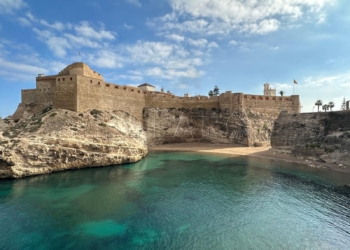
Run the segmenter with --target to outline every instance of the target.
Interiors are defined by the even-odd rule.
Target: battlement
[[[264,91],[273,91],[268,94],[260,95],[253,95],[241,93],[234,93],[227,91],[219,96],[204,96],[184,97],[178,96],[162,91],[156,91],[152,85],[145,83],[138,87],[122,85],[105,82],[102,76],[87,65],[81,62],[77,62],[68,66],[57,75],[45,76],[41,75],[36,78],[36,89],[28,90],[22,90],[22,104],[36,103],[41,105],[45,103],[53,103],[54,108],[61,108],[73,110],[78,112],[90,109],[113,110],[122,110],[142,120],[143,108],[182,108],[191,109],[195,108],[206,109],[218,109],[231,111],[238,110],[251,110],[261,112],[277,114],[283,110],[295,113],[300,113],[300,105],[299,96],[286,96],[278,97],[272,94],[276,90],[270,88],[268,84],[264,84]]]

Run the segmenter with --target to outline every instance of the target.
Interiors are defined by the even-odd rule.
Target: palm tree
[[[220,94],[220,93],[219,89],[216,85],[213,90],[213,95],[215,96],[219,96]]]
[[[328,109],[331,107],[327,104],[324,104],[322,107],[322,108],[325,112],[329,110]]]
[[[283,96],[285,92],[283,91],[279,91],[279,93],[282,97]]]
[[[322,101],[323,100],[317,100],[315,104],[317,107],[318,105],[318,113],[319,111],[319,107],[322,106]],[[323,108],[324,107],[322,107],[322,108]]]
[[[333,110],[331,109],[335,106],[334,102],[329,102],[328,105],[331,111]]]

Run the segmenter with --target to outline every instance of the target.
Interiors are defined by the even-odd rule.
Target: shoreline
[[[350,169],[348,168],[344,169],[339,167],[335,164],[326,163],[305,159],[299,159],[291,155],[287,154],[274,154],[270,151],[271,147],[270,146],[258,147],[245,147],[239,144],[220,144],[200,143],[194,142],[196,143],[181,143],[165,144],[149,147],[149,151],[181,151],[194,152],[205,153],[224,154],[234,156],[249,156],[258,158],[267,159],[274,161],[296,163],[305,165],[311,168],[314,168],[339,172],[347,174],[350,174]]]

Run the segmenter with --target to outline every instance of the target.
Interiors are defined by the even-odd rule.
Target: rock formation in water
[[[315,160],[336,165],[340,168],[350,168],[350,111],[340,111],[338,112],[325,112],[311,113],[295,114],[281,113],[275,123],[271,138],[272,151],[277,154],[284,153],[291,154],[299,158],[304,159]]]
[[[136,162],[147,154],[147,148],[146,135],[143,130],[142,123],[132,116],[122,111],[117,111],[109,112],[105,111],[93,110],[82,113],[59,109],[55,110],[46,109],[41,113],[37,114],[26,119],[22,119],[13,126],[5,127],[4,125],[0,131],[0,178],[16,178],[47,173],[69,169],[104,166],[126,163]]]
[[[147,134],[149,145],[156,145],[168,143],[193,142],[227,143],[236,143],[249,146],[261,146],[265,144],[269,144],[273,123],[276,118],[276,115],[247,111],[229,111],[229,109],[185,109],[165,108],[161,109],[151,108],[145,108],[143,114],[144,128]]]

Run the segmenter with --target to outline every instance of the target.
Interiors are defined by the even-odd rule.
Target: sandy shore
[[[150,151],[186,151],[206,153],[211,153],[226,154],[236,156],[250,156],[277,161],[292,162],[306,165],[310,167],[323,169],[332,170],[345,173],[350,174],[350,169],[348,168],[344,169],[338,168],[336,164],[329,164],[316,161],[307,160],[303,159],[299,159],[291,155],[283,154],[278,155],[273,153],[269,151],[270,147],[242,147],[242,145],[236,145],[200,143],[177,143],[175,144],[166,144],[155,146],[149,148]]]

